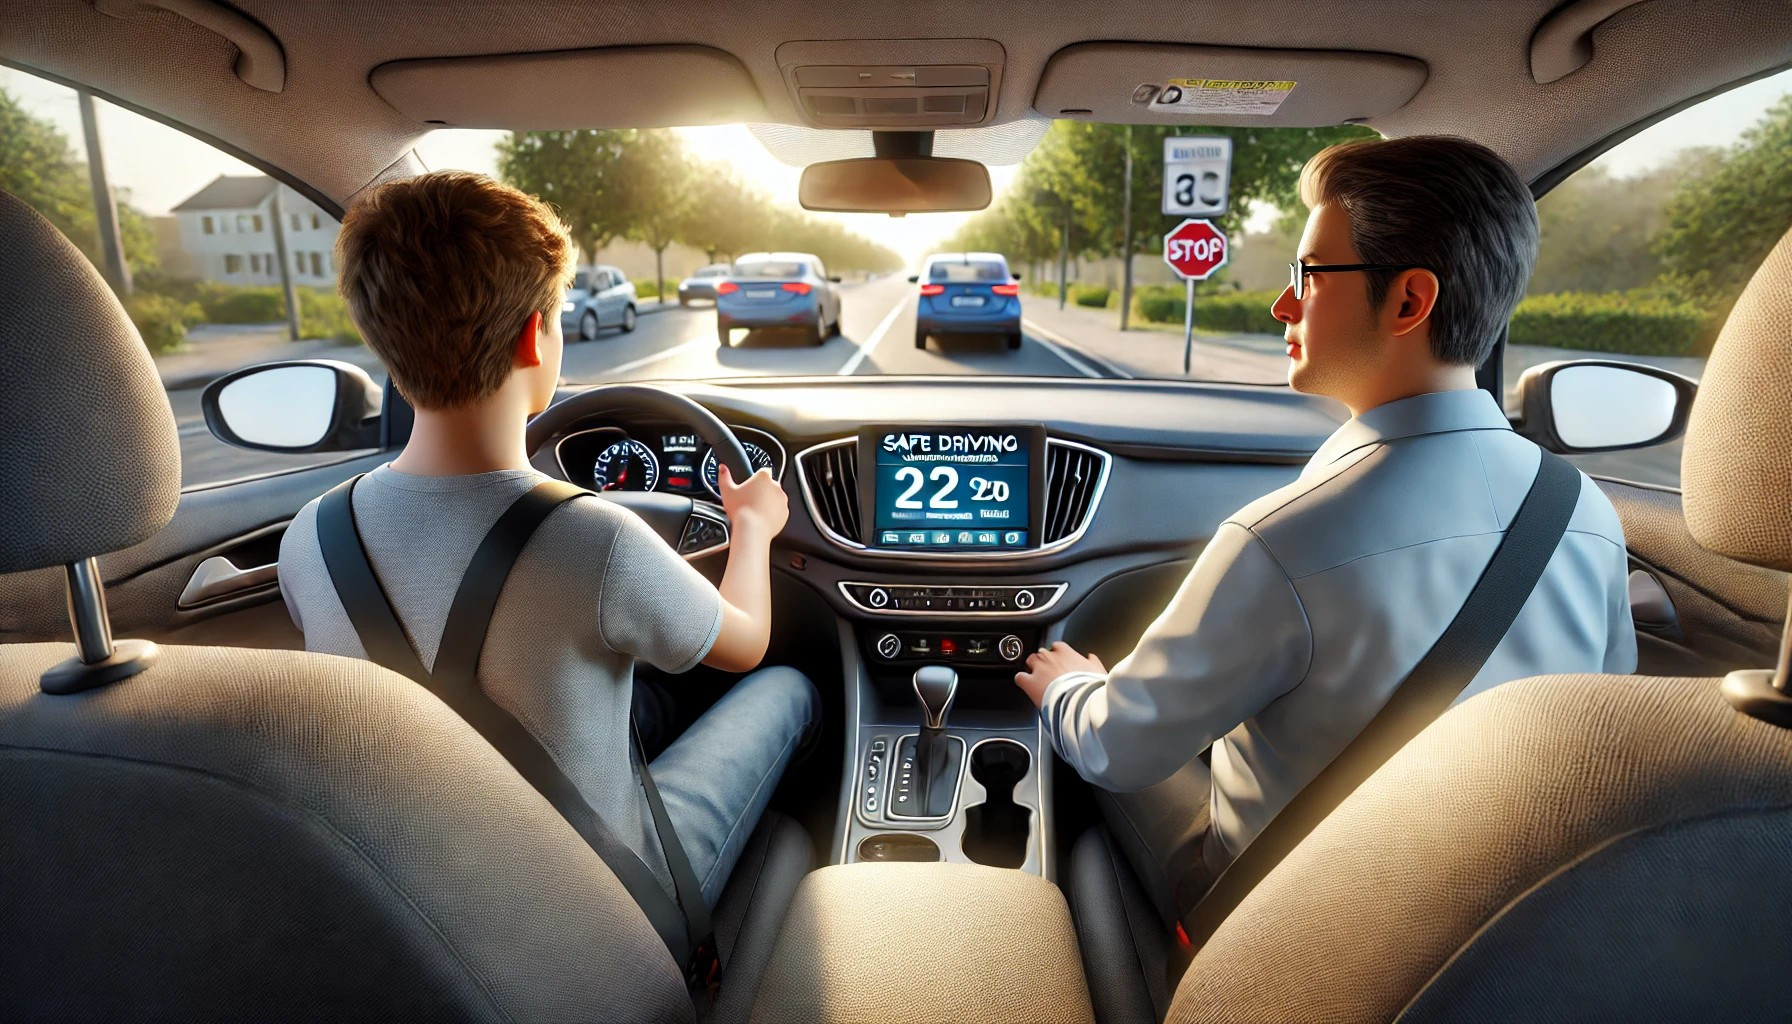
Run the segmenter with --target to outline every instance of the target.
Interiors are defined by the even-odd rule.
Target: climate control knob
[[[998,651],[1005,660],[1010,662],[1019,661],[1024,652],[1024,644],[1018,636],[1011,634],[1002,638],[998,645]]]
[[[877,640],[876,649],[879,655],[886,659],[895,659],[901,651],[902,641],[893,633],[886,633]]]
[[[1016,608],[1023,611],[1031,609],[1035,603],[1036,599],[1032,590],[1023,588],[1014,592],[1013,603]]]

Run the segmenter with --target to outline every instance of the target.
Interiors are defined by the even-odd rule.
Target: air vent
[[[803,455],[801,468],[813,502],[814,510],[822,519],[825,526],[839,537],[857,543],[861,537],[856,470],[857,444],[856,439],[811,450]]]
[[[1084,526],[1099,492],[1105,467],[1102,453],[1083,446],[1053,440],[1048,442],[1045,520],[1043,542],[1048,545],[1061,541],[1075,533]]]

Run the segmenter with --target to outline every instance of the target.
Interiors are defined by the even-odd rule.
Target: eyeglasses
[[[1295,300],[1304,299],[1306,275],[1318,273],[1333,273],[1378,270],[1396,271],[1415,269],[1418,265],[1404,264],[1371,264],[1305,265],[1298,262],[1292,262],[1288,264],[1290,272],[1290,284]]]

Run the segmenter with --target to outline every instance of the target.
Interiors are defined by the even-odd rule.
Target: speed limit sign
[[[1164,163],[1162,212],[1167,215],[1200,218],[1218,218],[1227,212],[1233,139],[1226,137],[1166,137],[1164,141]]]

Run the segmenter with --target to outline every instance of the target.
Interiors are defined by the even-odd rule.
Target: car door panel
[[[1598,484],[1612,502],[1622,523],[1633,569],[1649,573],[1667,594],[1681,634],[1639,626],[1639,673],[1647,675],[1719,675],[1736,669],[1771,667],[1777,654],[1787,606],[1788,575],[1714,554],[1699,546],[1686,527],[1680,492],[1666,488],[1598,478]]]
[[[338,483],[389,460],[393,453],[381,452],[284,474],[184,491],[171,523],[143,543],[98,558],[115,634],[164,641],[226,643],[233,646],[303,646],[296,628],[284,633],[269,621],[270,606],[282,621],[286,615],[277,587],[257,587],[238,595],[182,609],[179,601],[202,561],[221,555],[242,568],[252,568],[277,555],[279,537],[302,506]],[[63,570],[54,568],[0,576],[0,643],[66,640],[71,634],[65,611]],[[209,641],[183,639],[200,635],[211,636]]]

